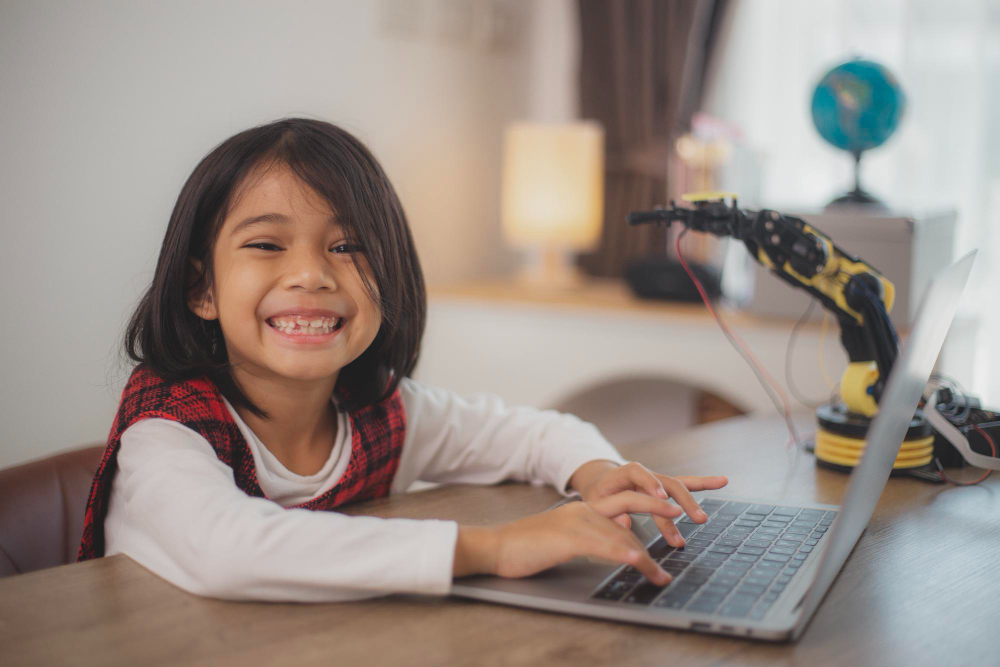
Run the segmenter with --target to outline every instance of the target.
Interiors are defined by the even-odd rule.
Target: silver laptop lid
[[[952,322],[961,296],[966,285],[977,251],[972,251],[957,262],[940,272],[932,281],[922,301],[910,335],[894,365],[879,404],[878,412],[868,430],[866,447],[861,461],[851,475],[839,516],[829,536],[829,545],[818,566],[816,578],[803,600],[804,612],[794,632],[795,639],[801,634],[868,523],[888,479],[909,425]]]

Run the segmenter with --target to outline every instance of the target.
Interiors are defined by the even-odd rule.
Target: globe
[[[851,153],[855,159],[855,189],[836,200],[830,205],[842,203],[881,203],[860,188],[860,160],[863,152],[882,145],[897,129],[906,107],[906,98],[895,77],[884,66],[868,60],[856,59],[837,66],[825,74],[814,90],[811,103],[811,113],[814,124],[820,135],[833,146]]]

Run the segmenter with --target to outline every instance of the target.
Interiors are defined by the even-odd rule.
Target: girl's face
[[[230,361],[239,372],[270,380],[329,381],[331,391],[341,368],[360,356],[376,337],[382,321],[378,306],[372,302],[351,257],[361,250],[346,237],[328,203],[285,166],[275,166],[248,187],[224,220],[213,251],[214,280],[209,294],[192,300],[191,309],[203,319],[219,319]],[[360,262],[373,282],[367,260],[362,253]]]

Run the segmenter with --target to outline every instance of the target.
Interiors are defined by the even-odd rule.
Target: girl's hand
[[[494,574],[505,577],[522,577],[531,575],[580,556],[593,557],[617,563],[632,565],[652,582],[661,585],[669,583],[672,579],[647,553],[644,546],[632,532],[610,518],[631,512],[648,513],[664,519],[679,516],[681,510],[664,499],[633,491],[623,491],[587,502],[574,502],[509,523],[491,527],[460,526],[453,571],[455,577],[476,573]]]
[[[635,461],[622,466],[606,461],[593,461],[582,466],[574,476],[573,486],[578,489],[583,500],[588,503],[625,491],[637,491],[654,497],[674,499],[693,521],[702,523],[708,519],[692,496],[690,491],[716,490],[723,487],[729,482],[725,476],[680,476],[676,478],[652,472]],[[653,514],[653,518],[668,544],[675,547],[684,546],[685,541],[669,516]],[[613,518],[627,529],[631,525],[627,512]],[[676,518],[681,512],[677,511],[672,517]],[[583,476],[583,481],[578,480],[578,476]]]

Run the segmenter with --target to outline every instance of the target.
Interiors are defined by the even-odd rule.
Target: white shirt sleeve
[[[622,464],[627,462],[596,427],[570,414],[521,406],[508,407],[497,395],[477,394],[467,397],[404,377],[399,385],[406,412],[406,437],[399,467],[393,482],[393,493],[405,491],[415,480],[444,483],[494,484],[506,479],[552,485],[565,496],[572,495],[566,488],[572,475],[585,462],[600,459]]]
[[[107,554],[123,553],[161,577],[192,593],[227,599],[287,601],[334,601],[359,599],[397,592],[447,595],[450,589],[457,530],[456,522],[345,516],[337,513],[284,508],[270,500],[249,497],[235,485],[232,469],[220,462],[211,446],[200,434],[171,420],[149,419],[136,423],[123,433],[105,527]]]

